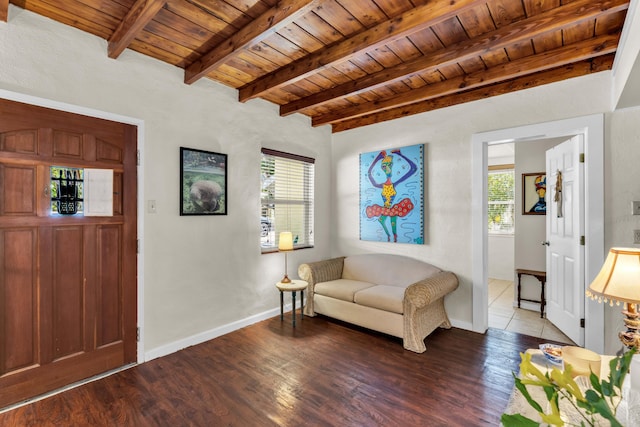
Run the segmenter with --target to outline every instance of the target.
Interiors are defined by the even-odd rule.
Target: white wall
[[[514,279],[514,258],[515,254],[514,247],[514,234],[489,234],[487,247],[488,257],[488,278],[513,281]]]
[[[471,135],[476,133],[591,114],[610,110],[611,72],[604,72],[465,104],[335,134],[333,138],[332,163],[334,177],[332,207],[336,225],[333,229],[331,255],[344,255],[366,252],[383,252],[403,254],[428,261],[458,274],[461,286],[446,299],[446,306],[453,323],[458,326],[472,328],[472,288],[471,211],[472,186]],[[362,152],[420,143],[426,144],[425,179],[425,245],[414,245],[365,242],[358,240],[358,154]]]
[[[605,129],[605,150],[604,154],[605,164],[604,210],[605,220],[604,226],[605,232],[605,255],[611,247],[640,247],[633,243],[633,230],[640,229],[640,216],[632,216],[631,201],[640,201],[640,170],[638,163],[640,156],[640,134],[639,130],[640,116],[640,108],[635,108],[622,110],[607,114]],[[606,306],[605,323],[608,327],[605,333],[605,347],[611,351],[621,349],[621,344],[617,337],[617,331],[625,330],[622,319],[621,306]]]
[[[245,319],[279,311],[279,297],[274,285],[284,272],[283,254],[261,255],[259,216],[260,150],[262,146],[316,158],[315,248],[291,253],[289,265],[327,257],[329,253],[330,130],[326,128],[312,129],[308,118],[297,114],[281,119],[277,106],[261,100],[238,103],[236,91],[204,79],[191,86],[183,84],[183,70],[127,50],[116,60],[108,59],[106,41],[10,5],[8,23],[0,23],[0,89],[136,118],[144,121],[143,172],[144,198],[157,201],[157,214],[149,214],[142,209],[144,229],[140,231],[143,239],[144,293],[144,352],[156,356],[174,349],[177,342],[187,345]],[[179,149],[180,145],[228,154],[228,215],[211,217],[179,217]],[[297,277],[294,268],[290,268],[291,276]]]

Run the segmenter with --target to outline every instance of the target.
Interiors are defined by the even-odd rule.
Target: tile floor
[[[534,311],[517,308],[514,304],[514,285],[512,281],[495,279],[489,279],[489,327],[506,330],[568,344],[575,345],[572,341],[545,318],[540,318],[540,311]]]

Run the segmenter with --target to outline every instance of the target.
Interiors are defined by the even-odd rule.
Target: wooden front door
[[[0,408],[95,375],[136,361],[137,311],[137,230],[136,127],[129,125],[0,99]],[[62,215],[52,211],[51,166],[78,169],[113,169],[113,216]]]

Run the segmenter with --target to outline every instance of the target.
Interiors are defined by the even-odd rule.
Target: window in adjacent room
[[[261,240],[262,253],[277,250],[279,233],[283,231],[292,231],[295,249],[314,247],[313,229],[314,173],[314,159],[293,154],[263,148],[261,162]]]
[[[514,234],[515,194],[515,189],[514,170],[500,167],[497,168],[491,167],[488,176],[488,229],[489,233],[502,234]]]

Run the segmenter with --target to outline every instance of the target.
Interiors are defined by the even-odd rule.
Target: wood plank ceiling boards
[[[185,69],[184,84],[191,84],[202,78],[208,78],[237,89],[240,102],[259,97],[279,105],[281,115],[299,113],[309,116],[314,126],[329,125],[336,132],[597,72],[611,69],[630,0],[170,0],[0,0],[0,21],[7,21],[8,2],[108,40],[108,56],[115,59],[127,48]]]

